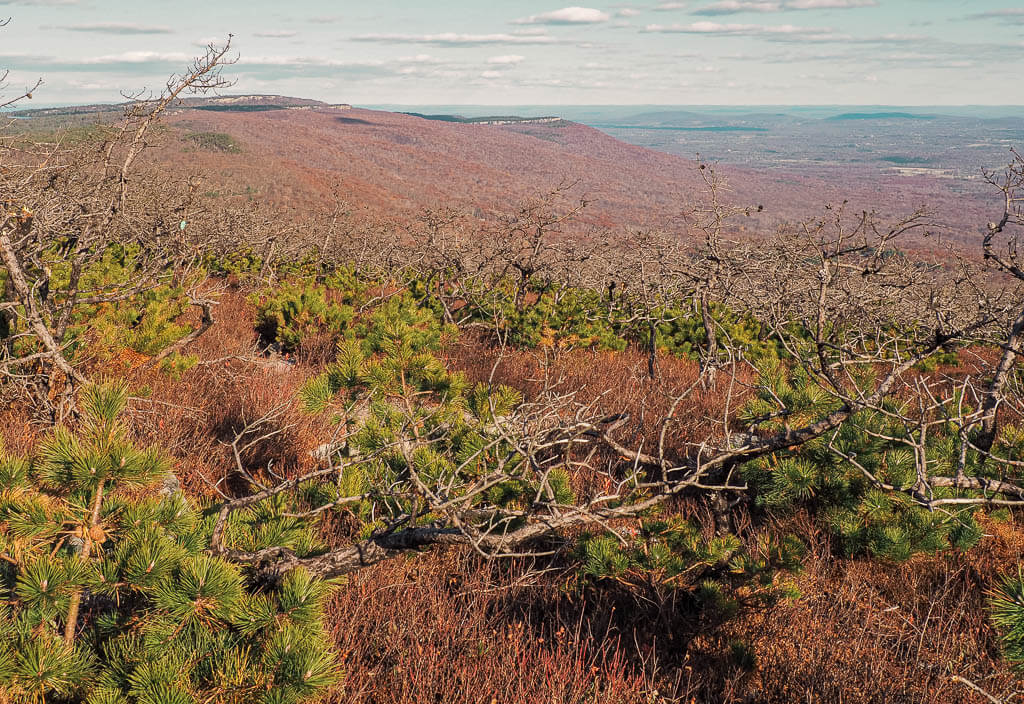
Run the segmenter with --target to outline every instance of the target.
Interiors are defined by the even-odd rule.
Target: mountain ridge
[[[695,160],[622,141],[598,129],[565,119],[545,123],[536,118],[519,118],[500,124],[430,120],[406,114],[330,104],[314,100],[271,95],[189,97],[168,110],[165,120],[172,137],[151,153],[168,170],[206,173],[207,191],[228,197],[257,198],[298,208],[333,209],[339,199],[375,217],[406,223],[418,218],[424,209],[453,207],[487,220],[512,211],[524,202],[572,183],[574,196],[591,202],[573,227],[581,231],[658,229],[684,232],[684,210],[707,197]],[[819,216],[827,204],[847,201],[850,212],[878,209],[891,218],[907,215],[925,203],[935,207],[948,239],[969,241],[990,215],[978,199],[936,198],[935,180],[910,171],[881,180],[857,175],[843,180],[807,175],[798,170],[782,173],[725,165],[718,169],[731,183],[725,199],[755,209],[736,227],[736,236],[771,232],[781,223]],[[37,110],[26,113],[53,122],[64,119],[88,120],[87,105],[64,116]],[[111,114],[117,106],[104,106]]]
[[[216,171],[252,181],[243,185],[264,197],[305,207],[313,203],[329,208],[336,192],[346,201],[398,220],[414,219],[424,208],[455,207],[488,218],[513,210],[521,203],[569,183],[577,183],[576,192],[592,201],[577,223],[580,229],[596,228],[684,230],[683,210],[707,197],[695,160],[623,142],[595,128],[571,121],[487,125],[427,120],[405,114],[356,108],[341,110],[322,105],[305,110],[234,113],[183,109],[168,117],[168,124],[185,131],[205,131],[230,134],[244,147],[241,155],[194,153],[188,156]],[[736,232],[769,232],[783,222],[818,217],[827,204],[847,202],[848,211],[877,210],[894,219],[909,214],[923,204],[932,204],[951,239],[969,240],[989,215],[977,200],[935,202],[935,180],[916,175],[846,182],[795,173],[767,173],[744,167],[722,166],[718,169],[732,184],[724,197],[744,206],[764,206],[739,225]],[[172,149],[161,156],[171,163],[182,160]]]

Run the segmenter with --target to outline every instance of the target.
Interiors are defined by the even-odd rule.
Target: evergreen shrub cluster
[[[312,579],[300,569],[289,573],[278,585],[250,584],[238,566],[208,553],[211,522],[202,510],[168,484],[159,492],[144,490],[167,480],[170,467],[158,450],[134,448],[121,417],[128,395],[123,384],[87,388],[82,401],[84,415],[78,431],[55,430],[32,459],[0,454],[0,666],[0,697],[18,701],[80,701],[92,704],[236,702],[305,702],[341,678],[323,630],[323,608],[332,584]],[[312,546],[310,525],[289,525],[272,506],[258,505],[230,525],[231,544],[249,547],[276,545]]]

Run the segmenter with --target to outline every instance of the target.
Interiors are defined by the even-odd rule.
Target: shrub
[[[989,603],[992,620],[1001,633],[1003,648],[1006,659],[1010,661],[1018,671],[1024,671],[1024,574],[1019,569],[1017,574],[1004,577],[999,585],[994,588],[990,594]]]
[[[189,306],[181,287],[161,286],[140,293],[125,300],[102,305],[85,323],[84,317],[78,335],[90,330],[101,347],[108,349],[127,348],[151,357],[190,332],[190,327],[177,321]]]
[[[86,389],[81,433],[57,430],[44,443],[35,460],[0,455],[0,606],[0,699],[41,700],[52,697],[71,702],[304,702],[339,678],[323,629],[322,612],[331,585],[294,570],[276,586],[247,584],[238,566],[208,554],[210,521],[184,496],[168,489],[159,496],[141,498],[139,488],[167,478],[169,465],[156,449],[137,449],[128,442],[126,426],[118,419],[128,397],[125,386],[113,385]],[[232,523],[232,541],[237,544],[310,544],[308,530],[282,531],[273,506],[261,505]]]
[[[890,486],[907,489],[917,482],[916,456],[903,439],[913,440],[902,423],[879,411],[867,410],[855,414],[834,432],[811,441],[793,451],[776,453],[746,464],[743,472],[753,491],[758,505],[776,512],[788,512],[802,506],[813,510],[847,555],[868,554],[899,562],[919,553],[933,553],[951,548],[967,549],[979,542],[982,532],[974,517],[977,508],[969,505],[956,510],[928,511],[907,492],[886,490],[867,480],[862,467]],[[787,423],[795,425],[821,419],[837,407],[836,399],[811,381],[800,368],[790,370],[776,360],[762,366],[761,375],[765,385],[761,398],[751,401],[746,408],[746,419],[753,420],[773,409],[772,395],[783,400],[791,414],[760,425],[777,432]],[[959,432],[953,423],[932,426],[925,443],[926,460],[931,465],[955,466],[952,439]],[[957,490],[940,486],[934,489],[935,498],[954,497]],[[968,465],[968,474],[984,470],[980,465]],[[909,409],[892,405],[889,410],[907,413]]]
[[[674,517],[644,520],[632,540],[623,541],[605,534],[582,536],[576,550],[582,574],[590,579],[603,580],[611,579],[643,585],[657,583],[673,589],[691,592],[699,604],[705,600],[709,589],[717,596],[713,601],[719,606],[730,600],[729,593],[740,588],[746,600],[768,603],[793,595],[792,587],[778,577],[784,572],[798,572],[807,549],[796,536],[770,536],[765,534],[748,546],[733,535],[707,537],[695,521]]]
[[[777,357],[779,353],[776,343],[769,337],[761,324],[752,318],[739,316],[720,304],[712,304],[711,311],[716,340],[720,348],[742,351],[746,359],[756,362]],[[699,350],[706,347],[706,335],[702,316],[690,309],[676,306],[659,312],[663,321],[658,324],[656,330],[656,346],[675,356],[698,361]]]
[[[628,343],[619,333],[600,292],[587,289],[565,287],[541,292],[537,301],[531,305],[518,309],[509,305],[507,313],[511,342],[522,346],[556,348],[577,347],[622,351]]]
[[[249,246],[235,248],[225,253],[206,252],[203,258],[203,267],[212,274],[217,276],[236,275],[256,275],[263,269],[264,263],[262,258]]]
[[[371,314],[348,329],[338,347],[337,361],[305,384],[301,394],[308,412],[321,413],[333,407],[338,411],[333,420],[345,431],[337,433],[346,439],[331,450],[346,459],[341,479],[333,487],[321,486],[316,501],[327,502],[363,493],[374,496],[350,507],[359,518],[395,519],[407,513],[428,524],[432,520],[411,488],[421,481],[430,489],[457,495],[482,477],[495,474],[501,465],[510,476],[477,497],[478,505],[488,503],[504,507],[529,500],[538,490],[529,468],[507,442],[495,436],[494,417],[508,414],[521,400],[519,393],[501,385],[489,390],[481,384],[471,389],[463,373],[450,370],[437,355],[449,330],[429,308],[419,306],[410,295],[392,297]],[[559,500],[571,501],[568,475],[560,474],[551,478]],[[431,438],[430,445],[404,449],[410,438]],[[360,528],[367,534],[376,527],[369,520]]]
[[[326,333],[338,337],[354,318],[354,310],[351,306],[337,303],[330,299],[328,290],[322,286],[286,283],[268,295],[254,296],[253,300],[257,305],[257,330],[265,343],[278,343],[284,351],[294,351],[305,336]]]
[[[185,138],[189,142],[196,148],[200,150],[229,153],[236,154],[242,151],[241,147],[231,135],[226,133],[210,132],[193,132],[187,134]]]
[[[198,279],[191,277],[185,282],[172,282],[168,276],[158,276],[147,287],[134,280],[139,276],[139,246],[112,244],[105,247],[95,260],[85,266],[79,284],[80,288],[105,301],[99,302],[84,301],[75,306],[68,316],[65,343],[68,358],[73,362],[81,361],[87,348],[90,355],[110,358],[128,349],[146,356],[153,356],[189,333],[192,328],[179,320],[190,304],[185,292],[186,285],[194,284]],[[24,335],[24,317],[19,315],[13,322],[5,316],[0,316],[0,340],[9,340],[14,355],[26,355],[39,351],[37,342]],[[68,286],[71,265],[62,261],[51,266],[51,284],[60,291],[59,298],[67,296],[62,290]],[[189,366],[186,360],[179,360],[175,367],[179,371]],[[0,272],[0,290],[7,274]]]

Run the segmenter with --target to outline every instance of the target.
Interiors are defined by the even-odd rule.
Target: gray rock
[[[181,492],[181,485],[180,481],[175,474],[170,473],[161,484],[161,487],[159,492],[162,497],[173,497]]]

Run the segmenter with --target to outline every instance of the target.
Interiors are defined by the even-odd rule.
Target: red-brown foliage
[[[709,702],[714,691],[733,691],[736,701],[783,702],[803,701],[824,702],[981,702],[985,699],[951,677],[964,676],[999,697],[1010,695],[1024,684],[1000,662],[997,636],[985,616],[986,591],[1004,572],[1015,570],[1024,541],[1019,525],[987,521],[984,541],[971,551],[931,557],[921,556],[901,565],[866,559],[840,560],[829,555],[827,538],[818,532],[810,536],[815,550],[798,582],[802,597],[766,612],[751,611],[711,638],[698,638],[696,652],[717,652],[727,639],[741,639],[756,651],[758,663],[755,670],[733,679],[710,680],[705,691]]]
[[[620,703],[649,701],[650,687],[645,675],[627,663],[617,638],[588,633],[586,619],[568,622],[557,613],[524,613],[524,608],[557,588],[550,580],[526,579],[516,584],[517,566],[486,563],[462,552],[450,551],[401,559],[358,574],[338,594],[331,607],[334,635],[347,676],[343,693],[338,693],[336,701],[388,704],[432,702],[501,703]]]
[[[225,196],[259,197],[280,207],[284,219],[290,207],[300,214],[316,208],[333,208],[338,198],[357,205],[364,217],[409,222],[424,208],[455,207],[487,219],[508,211],[509,204],[534,198],[563,184],[578,182],[577,193],[592,202],[579,219],[580,230],[647,228],[684,231],[681,212],[704,196],[693,160],[628,144],[597,130],[574,122],[553,126],[493,126],[431,121],[404,114],[357,109],[350,111],[321,106],[306,110],[281,110],[247,113],[182,110],[167,118],[169,123],[189,132],[225,132],[243,147],[241,154],[197,150],[187,138],[172,140],[154,156],[164,170],[204,171],[206,187]],[[729,166],[721,170],[733,185],[730,200],[746,205],[764,205],[736,228],[738,237],[770,234],[778,223],[812,217],[823,203],[849,201],[849,212],[878,209],[888,217],[902,217],[924,204],[934,208],[954,240],[970,241],[975,227],[989,218],[987,202],[977,196],[951,192],[947,181],[925,178],[880,177],[876,170],[844,171],[842,180],[819,175],[767,172]],[[918,239],[923,251],[935,253],[935,241]]]
[[[617,352],[589,350],[568,350],[546,360],[542,352],[499,348],[489,343],[486,337],[466,334],[448,350],[449,361],[455,368],[463,370],[472,382],[492,382],[518,388],[530,399],[542,390],[545,370],[549,379],[558,381],[558,391],[576,391],[576,400],[581,403],[596,402],[598,410],[607,414],[628,413],[629,421],[616,433],[628,447],[642,438],[656,438],[660,430],[660,423],[670,412],[674,398],[692,387],[692,391],[678,409],[667,435],[667,449],[681,452],[684,443],[722,437],[724,430],[721,421],[727,406],[733,416],[748,396],[752,373],[748,367],[737,367],[734,382],[725,371],[719,375],[717,383],[706,387],[695,385],[699,374],[699,363],[666,355],[659,355],[657,362],[658,375],[653,380],[647,374],[647,354],[634,349]]]
[[[346,673],[345,685],[328,700],[369,704],[560,703],[877,702],[928,704],[985,701],[951,676],[962,675],[1002,698],[1024,687],[999,658],[997,640],[985,614],[985,593],[1001,573],[1014,569],[1024,546],[1024,532],[1014,522],[985,521],[986,538],[973,551],[916,558],[904,564],[834,557],[826,535],[805,515],[760,529],[797,534],[813,549],[796,581],[803,596],[768,609],[748,609],[730,621],[696,611],[683,595],[652,585],[607,582],[585,585],[553,564],[488,563],[466,550],[450,549],[404,556],[356,574],[338,589],[330,608],[331,633]],[[207,495],[210,489],[199,477],[220,473],[233,462],[225,443],[244,417],[252,419],[287,399],[315,369],[302,362],[294,365],[253,356],[253,311],[242,293],[234,290],[221,298],[217,325],[194,346],[203,363],[176,379],[161,372],[127,364],[134,388],[149,386],[151,400],[134,402],[131,419],[140,440],[158,443],[174,455],[177,473],[189,493]],[[643,354],[574,351],[563,353],[553,366],[569,388],[583,388],[582,398],[598,398],[609,411],[626,409],[635,420],[622,433],[650,432],[666,408],[666,391],[691,384],[697,371],[691,362],[660,359],[663,383],[647,381]],[[276,424],[295,424],[248,461],[290,473],[309,463],[308,451],[323,439],[321,422],[291,406]],[[480,338],[467,337],[447,350],[448,360],[475,380],[488,379],[497,353]],[[38,439],[38,430],[16,406],[0,410],[0,435],[10,451],[27,453]],[[722,401],[721,390],[700,392],[686,409],[677,440],[706,432]],[[536,393],[538,362],[530,352],[513,352],[498,367],[494,380]],[[757,661],[748,669],[732,653],[737,641],[750,648]],[[676,507],[706,523],[710,520],[697,504]],[[331,526],[346,530],[341,519]]]

